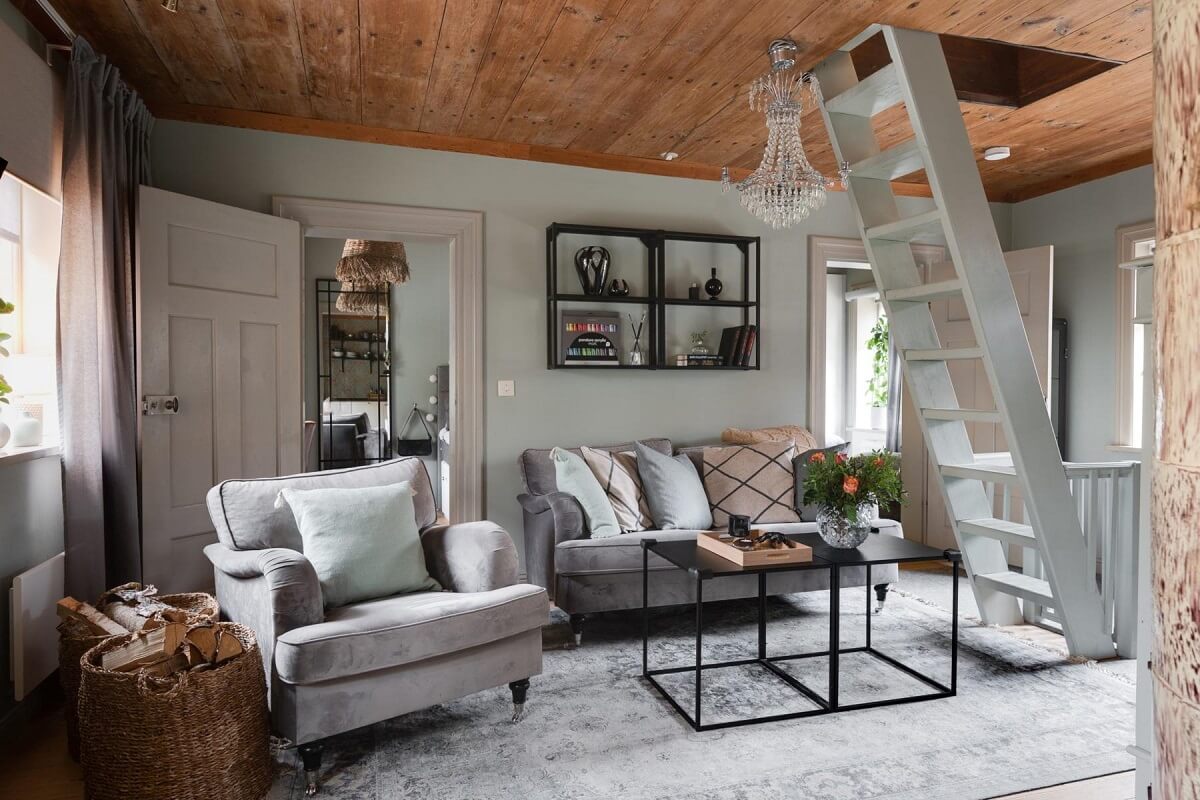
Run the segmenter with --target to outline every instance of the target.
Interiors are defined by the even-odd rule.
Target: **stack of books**
[[[722,364],[732,366],[750,366],[757,337],[757,325],[750,324],[723,329],[718,354]]]
[[[681,353],[676,355],[676,359],[675,366],[680,367],[711,366],[723,366],[725,363],[722,357],[718,355],[708,354],[685,354]]]

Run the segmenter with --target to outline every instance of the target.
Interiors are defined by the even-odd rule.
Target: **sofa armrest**
[[[253,550],[235,550],[216,542],[204,548],[204,553],[214,565],[218,603],[225,618],[252,627],[256,635],[270,686],[275,642],[278,637],[293,629],[322,622],[324,617],[321,587],[313,565],[301,552],[284,548]]]
[[[579,502],[571,495],[560,491],[543,495],[522,494],[517,498],[523,510],[527,577],[529,582],[546,588],[552,599],[555,593],[555,577],[554,558],[556,546],[563,542],[586,538],[587,532],[583,512]]]
[[[514,585],[518,582],[518,556],[513,540],[506,530],[491,521],[476,522],[431,526],[421,533],[421,538],[429,573],[445,588],[454,592],[483,592]]]

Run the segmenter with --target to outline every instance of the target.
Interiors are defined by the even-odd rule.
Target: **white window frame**
[[[1119,227],[1116,232],[1116,249],[1117,263],[1112,267],[1117,270],[1116,283],[1115,343],[1114,352],[1116,357],[1115,374],[1119,376],[1114,406],[1114,443],[1108,449],[1119,452],[1141,452],[1140,436],[1135,442],[1134,425],[1141,427],[1141,419],[1133,420],[1133,411],[1136,407],[1135,396],[1142,393],[1142,385],[1135,386],[1132,377],[1134,359],[1135,333],[1136,270],[1119,268],[1119,264],[1134,260],[1136,243],[1156,237],[1156,229],[1153,220]]]
[[[808,289],[808,381],[807,411],[808,428],[819,444],[825,444],[826,350],[826,287],[829,261],[869,262],[863,242],[857,238],[810,235],[808,259],[809,278]],[[911,245],[917,264],[931,264],[944,262],[946,258],[945,246],[915,243]]]

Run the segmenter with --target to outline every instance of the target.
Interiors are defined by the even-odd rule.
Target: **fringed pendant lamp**
[[[335,305],[339,310],[350,313],[368,313],[386,316],[388,304],[386,295],[391,284],[401,284],[409,281],[410,273],[404,243],[398,242],[351,239],[346,241],[342,256],[336,267],[336,277],[343,285]]]

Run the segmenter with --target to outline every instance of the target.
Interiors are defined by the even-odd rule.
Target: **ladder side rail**
[[[889,302],[885,296],[889,289],[917,286],[923,281],[908,243],[868,240],[862,209],[866,204],[874,207],[884,220],[900,218],[890,181],[849,178],[847,188],[860,232],[899,350],[940,348],[940,342],[927,303]],[[965,537],[958,529],[956,520],[991,517],[991,506],[980,481],[948,480],[938,470],[934,470],[940,493],[946,500],[967,575],[978,602],[982,618],[990,624],[1013,624],[1022,618],[1017,598],[979,585],[974,576],[1008,570],[1005,548],[997,541],[982,537]],[[902,358],[901,367],[905,382],[917,408],[958,405],[949,371],[945,362],[910,363]],[[877,142],[868,118],[834,114],[821,109],[837,159],[863,158],[878,152]],[[970,462],[972,451],[965,424],[961,421],[932,423],[918,414],[924,440],[936,463]],[[827,92],[839,92],[858,81],[848,52],[836,52],[816,68],[818,78]]]
[[[935,202],[945,215],[944,231],[952,262],[963,283],[963,297],[976,334],[997,407],[1002,416],[1009,447],[1026,495],[1031,525],[1037,533],[1044,556],[1043,563],[1072,652],[1091,657],[1110,657],[1114,642],[1103,626],[1101,601],[1092,568],[1083,563],[1082,531],[1071,506],[1066,476],[996,231],[938,35],[884,26],[884,32],[916,138],[923,143],[927,174]]]

